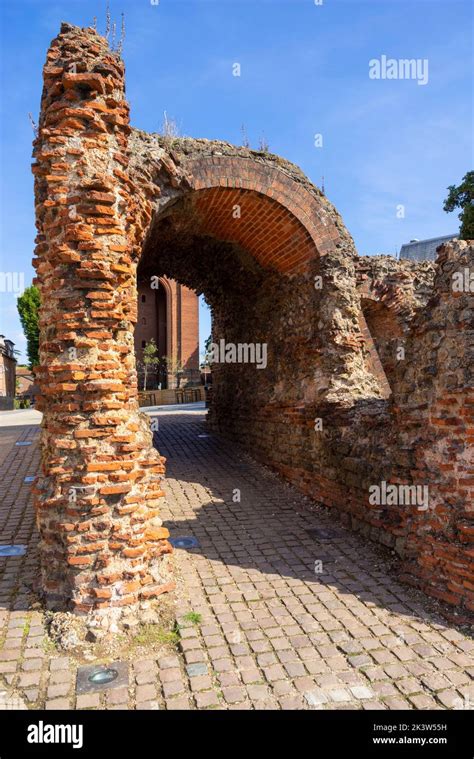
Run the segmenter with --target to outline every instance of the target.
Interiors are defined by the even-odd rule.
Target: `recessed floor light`
[[[341,539],[342,535],[341,531],[331,528],[313,528],[305,530],[309,536],[315,540],[324,540]]]
[[[20,447],[21,446],[28,446],[32,444],[32,441],[18,441],[20,442],[16,442],[15,445]]]
[[[109,690],[120,687],[128,687],[128,662],[115,662],[110,664],[90,665],[79,667],[77,671],[76,686],[76,694],[82,694],[95,691]]]
[[[172,538],[168,541],[176,548],[191,548],[199,546],[198,540],[196,538],[189,536],[184,537],[180,537]]]
[[[118,676],[118,670],[111,668],[107,668],[102,670],[95,672],[88,677],[88,681],[94,685],[103,685],[108,684],[115,680]]]
[[[18,544],[20,545],[8,545],[0,546],[0,557],[20,556],[25,554],[27,546]]]
[[[33,482],[35,480],[35,476],[27,476],[24,478],[24,482],[27,483]]]

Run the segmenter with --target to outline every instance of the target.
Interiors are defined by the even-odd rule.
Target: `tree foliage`
[[[146,392],[148,370],[151,369],[151,370],[156,369],[159,364],[158,348],[153,338],[147,342],[143,350],[144,378],[144,389]]]
[[[181,379],[184,373],[184,366],[180,359],[179,359],[174,355],[169,355],[162,358],[166,368],[167,373],[172,375],[171,376],[175,379],[178,389],[180,386]]]
[[[20,319],[27,343],[27,353],[29,362],[28,366],[30,369],[39,364],[39,320],[40,294],[38,288],[34,285],[25,289],[22,295],[18,297],[17,306]]]
[[[466,240],[474,239],[474,171],[468,171],[459,186],[452,185],[448,187],[448,194],[443,207],[445,212],[449,213],[458,208],[462,209],[458,216],[461,222],[460,233],[460,238]]]
[[[204,346],[205,350],[205,358],[204,363],[208,364],[209,366],[210,362],[210,358],[212,342],[212,335],[208,335],[210,336],[206,339]]]

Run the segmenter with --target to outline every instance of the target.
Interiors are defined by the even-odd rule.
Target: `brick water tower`
[[[147,344],[153,339],[158,349],[158,355],[161,360],[159,367],[147,372],[147,389],[156,389],[161,385],[161,389],[174,389],[179,382],[181,386],[200,383],[199,359],[199,306],[197,293],[174,280],[160,276],[157,287],[150,287],[150,282],[143,280],[138,282],[138,318],[134,336],[135,350],[138,368],[139,388],[143,390],[143,351]]]

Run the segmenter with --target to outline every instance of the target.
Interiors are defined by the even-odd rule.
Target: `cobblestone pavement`
[[[174,538],[195,537],[199,546],[175,550],[178,583],[177,600],[181,637],[177,652],[157,658],[136,659],[130,664],[129,687],[75,696],[75,666],[71,657],[60,655],[46,642],[41,612],[29,610],[32,584],[37,574],[36,538],[28,486],[23,477],[33,474],[38,460],[35,445],[11,448],[2,463],[2,504],[0,508],[0,543],[30,543],[26,556],[0,559],[0,708],[43,707],[50,709],[96,708],[183,709],[197,708],[252,709],[414,709],[474,708],[474,643],[466,634],[443,621],[434,604],[398,583],[390,573],[380,550],[339,525],[324,511],[308,512],[306,499],[232,445],[206,432],[204,413],[160,413],[158,440],[160,452],[167,456],[167,501],[162,515]],[[34,440],[39,430],[34,427],[15,428],[17,440]]]

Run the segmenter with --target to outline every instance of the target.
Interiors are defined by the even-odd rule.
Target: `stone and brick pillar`
[[[35,264],[41,294],[39,383],[41,394],[38,405],[44,413],[42,440],[42,468],[36,487],[36,511],[41,543],[42,586],[50,608],[67,608],[79,614],[93,613],[107,627],[125,612],[138,614],[140,605],[172,587],[167,556],[172,551],[159,516],[164,460],[152,446],[150,428],[138,410],[133,333],[136,320],[136,262],[142,230],[150,217],[149,207],[139,199],[127,172],[128,160],[129,109],[124,97],[124,66],[120,58],[93,29],[82,29],[63,24],[47,55],[38,134],[34,144],[35,201],[38,232]]]

